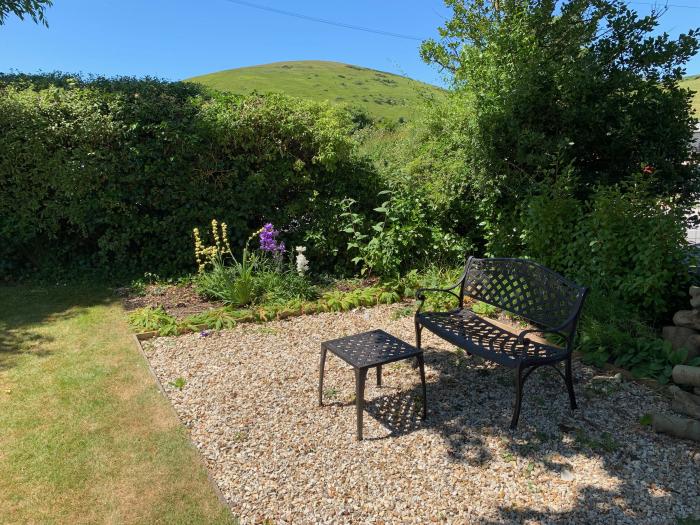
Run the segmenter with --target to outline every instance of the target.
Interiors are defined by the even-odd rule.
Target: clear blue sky
[[[115,75],[156,76],[169,79],[179,79],[224,69],[287,60],[334,60],[404,74],[427,82],[440,83],[440,75],[432,68],[422,63],[418,55],[419,42],[336,27],[259,10],[222,0],[57,0],[47,13],[50,28],[11,18],[5,26],[0,26],[0,71],[18,70],[23,72],[60,71]],[[250,0],[255,3],[339,22],[425,38],[436,35],[436,29],[448,13],[440,0],[356,0],[343,2],[314,0]],[[675,0],[670,3],[698,8],[671,7],[663,19],[661,29],[674,35],[700,25],[700,0]],[[688,67],[688,73],[700,73],[700,57],[696,56]],[[646,2],[629,2],[641,13],[651,8]]]

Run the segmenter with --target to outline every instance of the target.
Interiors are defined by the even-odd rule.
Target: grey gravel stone
[[[561,479],[564,481],[574,481],[574,476],[572,471],[571,473],[571,470],[566,469],[561,472]]]
[[[570,523],[665,524],[686,516],[700,516],[699,446],[654,433],[637,423],[644,412],[669,412],[668,402],[647,388],[632,382],[621,382],[613,392],[588,398],[581,395],[596,371],[577,362],[573,364],[580,409],[571,413],[562,379],[551,370],[537,369],[526,382],[520,426],[513,434],[508,429],[513,400],[512,371],[459,354],[447,343],[423,331],[428,389],[428,420],[418,419],[419,377],[408,362],[384,366],[383,388],[375,387],[372,373],[368,380],[364,441],[355,442],[354,376],[349,366],[331,355],[326,363],[326,406],[317,407],[318,362],[321,341],[379,327],[411,343],[414,339],[412,316],[395,318],[402,306],[382,307],[346,313],[314,315],[214,332],[204,339],[195,334],[155,339],[144,345],[151,364],[216,481],[243,524],[265,522],[280,524]],[[187,381],[181,391],[167,384],[179,376]]]

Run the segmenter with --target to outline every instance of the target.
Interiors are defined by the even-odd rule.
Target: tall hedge
[[[213,217],[228,222],[232,240],[240,244],[265,220],[285,229],[288,241],[308,244],[309,257],[327,270],[343,263],[344,243],[333,226],[337,203],[349,196],[371,207],[377,191],[375,178],[355,156],[350,135],[353,125],[349,115],[330,106],[277,96],[234,96],[208,92],[193,84],[131,78],[82,80],[62,75],[0,77],[0,273],[13,275],[38,269],[101,269],[117,275],[148,271],[171,274],[192,269],[191,231],[194,226],[204,227]]]

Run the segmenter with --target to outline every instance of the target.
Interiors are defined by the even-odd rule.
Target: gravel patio
[[[159,338],[144,342],[145,352],[196,446],[200,449],[217,484],[243,523],[426,523],[674,523],[677,518],[700,517],[700,446],[655,434],[639,424],[640,415],[653,410],[668,411],[667,402],[648,388],[631,382],[590,381],[597,372],[579,363],[574,363],[579,410],[572,414],[561,378],[553,370],[538,370],[528,381],[518,430],[512,435],[508,430],[513,400],[512,372],[459,353],[447,343],[423,331],[428,389],[428,420],[419,420],[420,384],[417,372],[406,361],[385,366],[382,388],[375,387],[373,370],[367,380],[364,442],[355,442],[354,376],[351,368],[334,356],[327,357],[324,408],[317,407],[318,361],[321,341],[379,327],[407,341],[414,341],[413,320],[405,305],[300,317],[258,325],[249,324],[227,331]],[[186,382],[181,391],[173,383],[181,376]]]

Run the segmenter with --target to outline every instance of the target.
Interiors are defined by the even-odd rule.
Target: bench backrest
[[[566,279],[557,273],[535,262],[523,259],[489,258],[481,259],[470,257],[466,264],[461,289],[462,297],[470,297],[524,318],[540,326],[551,328],[559,327],[570,321],[566,328],[574,330],[586,293],[586,289]]]

